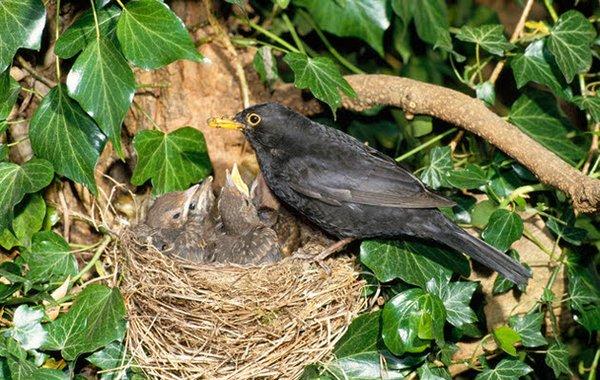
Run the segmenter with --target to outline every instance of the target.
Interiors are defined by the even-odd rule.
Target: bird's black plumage
[[[389,157],[338,130],[317,123],[280,104],[267,103],[249,107],[235,116],[234,120],[244,126],[242,130],[256,152],[261,170],[268,185],[279,198],[329,233],[341,237],[367,238],[376,237],[392,238],[405,235],[437,241],[467,254],[481,263],[497,271],[513,282],[521,284],[527,282],[530,272],[513,259],[482,241],[470,235],[446,218],[436,207],[451,206],[452,201],[431,192],[412,174],[398,165]]]

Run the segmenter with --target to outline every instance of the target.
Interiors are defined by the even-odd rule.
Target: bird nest
[[[199,378],[239,379],[254,378],[298,378],[307,364],[327,360],[335,344],[345,331],[350,322],[366,305],[362,293],[364,283],[358,279],[358,273],[353,258],[343,257],[327,260],[326,269],[314,263],[290,258],[264,266],[240,266],[220,264],[200,264],[165,256],[154,248],[139,243],[131,231],[126,231],[120,241],[123,253],[125,273],[122,290],[125,296],[129,318],[128,346],[136,363],[151,377],[168,379]]]

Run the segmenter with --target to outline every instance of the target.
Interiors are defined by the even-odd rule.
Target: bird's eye
[[[165,243],[164,242],[161,246],[160,251],[165,251],[167,248],[167,244]]]
[[[195,203],[191,203],[189,207],[189,210],[194,210],[196,208],[196,204]]]
[[[178,219],[181,215],[181,213],[177,212],[179,213],[177,213],[173,215],[173,219]]]
[[[259,124],[261,120],[261,117],[253,112],[246,117],[246,121],[252,126],[255,126]]]

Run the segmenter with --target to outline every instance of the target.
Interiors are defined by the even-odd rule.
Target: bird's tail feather
[[[511,257],[479,239],[470,235],[464,230],[442,216],[444,220],[443,224],[442,233],[432,237],[436,240],[449,246],[460,252],[464,253],[485,266],[496,271],[501,274],[509,280],[517,284],[526,284],[531,275],[530,271]]]

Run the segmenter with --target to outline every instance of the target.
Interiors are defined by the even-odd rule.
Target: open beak
[[[231,119],[225,118],[220,118],[214,117],[216,118],[210,118],[208,121],[208,125],[211,127],[215,128],[232,129],[241,130],[244,128],[244,124],[235,121]]]
[[[183,211],[183,220],[186,220],[189,210],[190,204],[192,203],[194,196],[196,192],[200,186],[201,185],[197,184],[185,191],[185,201]]]

